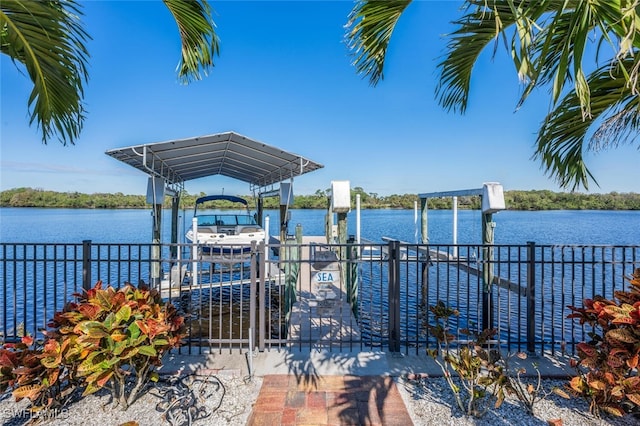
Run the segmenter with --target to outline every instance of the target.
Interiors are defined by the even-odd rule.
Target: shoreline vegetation
[[[640,210],[640,193],[623,193],[593,194],[554,192],[547,190],[509,190],[504,193],[507,210],[533,211],[538,210]],[[17,207],[99,209],[140,209],[149,207],[145,195],[127,195],[120,193],[98,193],[88,194],[76,192],[60,192],[30,188],[16,188],[0,192],[0,207]],[[396,194],[385,196],[367,192],[361,186],[351,189],[352,204],[355,205],[355,195],[360,194],[362,209],[413,209],[414,203],[418,198],[417,194]],[[328,205],[328,190],[317,190],[313,195],[295,195],[292,209],[326,209]],[[480,209],[480,197],[458,197],[458,209]],[[428,209],[452,209],[451,197],[437,199],[429,199]],[[193,208],[196,198],[207,194],[189,194],[185,192],[181,197],[180,207],[186,209]],[[277,196],[264,199],[264,209],[277,209],[279,205]],[[207,205],[208,208],[234,208],[233,203],[225,201],[216,201]],[[248,199],[250,206],[255,207],[255,198],[251,195],[241,197]],[[167,196],[163,207],[170,208],[171,200]]]

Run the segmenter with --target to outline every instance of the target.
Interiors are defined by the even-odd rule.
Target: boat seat
[[[217,227],[215,226],[199,226],[198,228],[198,232],[201,233],[216,233],[217,231]]]
[[[240,232],[244,233],[259,232],[260,230],[260,228],[256,226],[246,226],[241,228]]]

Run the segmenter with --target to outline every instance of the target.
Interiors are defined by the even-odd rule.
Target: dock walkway
[[[360,330],[347,299],[345,284],[341,282],[340,264],[335,253],[322,247],[327,244],[325,236],[303,236],[302,244],[304,248],[301,253],[296,295],[297,299],[293,305],[290,317],[288,332],[288,340],[291,344],[295,344],[320,348],[331,345],[342,346],[346,343],[360,342]]]

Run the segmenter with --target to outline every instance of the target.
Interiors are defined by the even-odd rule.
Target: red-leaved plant
[[[54,383],[60,383],[60,374],[64,373],[68,384],[83,386],[85,396],[106,386],[111,392],[115,403],[125,409],[134,402],[149,380],[157,380],[157,373],[153,368],[161,366],[161,359],[164,353],[179,346],[185,335],[184,319],[171,304],[164,304],[156,290],[138,289],[128,284],[117,290],[110,286],[102,289],[102,282],[98,282],[95,287],[82,294],[76,294],[77,301],[68,303],[61,312],[56,312],[45,333],[46,339],[42,348],[31,348],[27,342],[2,349],[0,353],[0,366],[2,370],[1,386],[13,388],[13,393],[17,400],[27,396],[34,402]],[[52,397],[60,397],[60,393],[54,393]],[[131,382],[131,389],[126,388]]]
[[[61,360],[56,364],[42,362],[43,358],[53,354],[50,340],[43,346],[41,342],[37,342],[32,336],[23,336],[19,343],[6,343],[0,349],[0,394],[11,388],[17,401],[26,398],[31,400],[33,410],[58,407],[64,404],[66,398],[70,396],[77,384],[71,375],[73,369],[69,369]]]
[[[598,416],[601,410],[617,416],[640,411],[640,379],[638,372],[640,353],[640,267],[628,278],[630,285],[629,291],[614,291],[614,301],[599,296],[584,300],[584,307],[567,306],[573,311],[568,317],[578,319],[581,324],[588,324],[593,328],[589,335],[592,340],[577,344],[579,360],[571,362],[577,371],[577,375],[570,380],[569,388],[573,394],[584,397],[589,401],[591,412]]]

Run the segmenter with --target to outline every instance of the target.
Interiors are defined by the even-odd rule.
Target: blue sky
[[[489,50],[479,60],[472,80],[471,101],[465,116],[446,112],[435,102],[436,66],[446,44],[442,35],[452,30],[451,21],[460,15],[458,1],[416,1],[409,7],[397,26],[389,50],[384,80],[375,88],[355,73],[343,41],[344,27],[352,1],[317,2],[305,1],[271,2],[212,1],[222,51],[210,76],[187,86],[179,84],[175,70],[179,57],[179,38],[172,16],[160,1],[86,1],[84,22],[90,35],[90,79],[86,87],[87,121],[77,145],[65,147],[55,141],[43,146],[36,126],[29,127],[27,110],[30,82],[3,54],[1,60],[0,188],[33,187],[56,191],[146,193],[146,175],[104,154],[107,149],[232,131],[323,163],[325,168],[295,179],[294,192],[307,195],[330,187],[331,180],[349,180],[351,185],[379,195],[429,192],[480,187],[484,181],[500,181],[506,190],[559,189],[533,160],[535,133],[547,110],[549,102],[546,92],[535,93],[520,111],[514,112],[521,88],[509,58],[502,50],[494,60]],[[587,163],[601,186],[591,185],[590,192],[638,192],[637,175],[638,150],[631,145],[587,156]],[[217,176],[185,183],[188,192],[249,194],[248,185]]]

